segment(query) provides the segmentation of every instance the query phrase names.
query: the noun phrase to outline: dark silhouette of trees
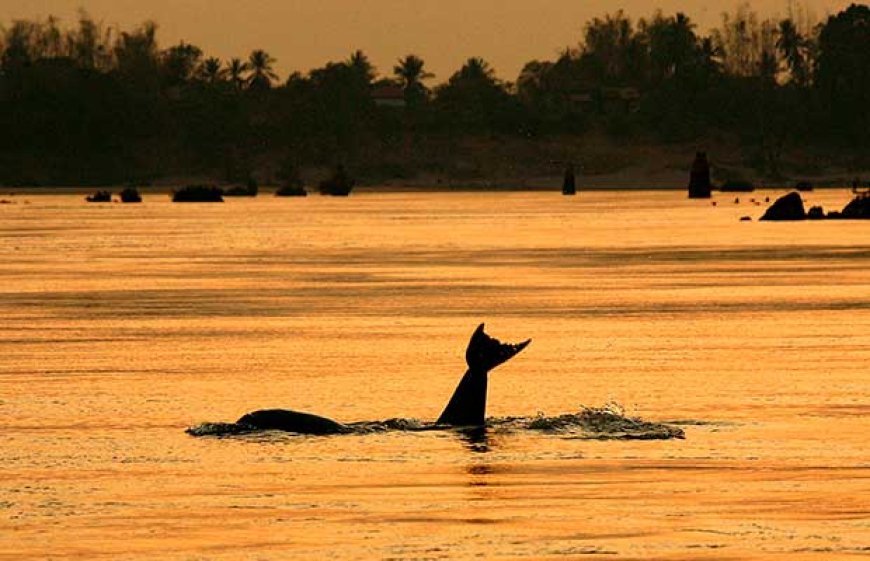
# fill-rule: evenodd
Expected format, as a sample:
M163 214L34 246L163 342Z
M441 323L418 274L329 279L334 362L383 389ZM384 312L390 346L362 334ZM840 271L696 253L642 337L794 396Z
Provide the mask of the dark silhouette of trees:
M643 36L648 49L649 63L648 77L651 84L659 84L666 80L684 76L688 71L694 67L699 56L698 47L698 39L694 31L695 26L685 14L679 13L672 17L665 17L658 11L650 21L640 20L640 31Z
M446 84L435 89L435 104L446 122L456 130L471 132L486 132L510 130L512 122L510 112L516 107L503 82L496 78L494 70L483 58L473 57L468 59L461 69L452 75Z
M134 87L141 88L150 92L157 89L159 82L159 63L158 48L156 39L157 25L153 22L147 22L139 28L131 32L122 32L114 46L115 70L120 76L122 81Z
M213 57L209 57L201 63L197 71L198 77L208 84L213 85L217 84L223 81L227 74L227 71L223 67L220 59Z
M202 50L195 46L181 42L180 44L169 48L162 54L162 68L166 85L170 87L184 85L193 81L200 66L203 55Z
M760 24L756 13L752 11L747 2L738 6L733 14L723 13L723 20L721 28L714 30L713 38L725 71L729 76L738 77L750 77L758 75L762 51L762 33Z
M250 55L247 63L249 74L247 81L248 88L254 90L267 90L271 88L273 79L277 81L278 77L274 70L273 66L276 61L274 58L263 50L255 50Z
M867 146L870 127L870 44L870 6L852 4L849 8L828 18L819 35L816 82L835 135L848 142L856 142Z
M630 85L639 85L644 78L647 57L643 35L635 32L631 20L620 10L615 14L593 19L586 27L580 62L591 78L604 85L611 86Z
M389 76L381 76L362 49L304 73L294 72L282 84L275 70L276 60L262 49L224 63L185 41L165 48L158 45L156 24L150 21L127 31L105 26L82 12L68 29L55 19L13 21L0 31L0 175L0 181L91 184L132 181L169 173L219 173L231 181L244 181L262 169L278 170L282 161L299 170L310 164L331 167L343 162L355 171L388 160L395 170L426 141L452 146L466 136L515 135L523 138L582 134L590 130L624 136L634 134L685 143L717 132L738 138L749 163L772 176L782 172L782 156L790 145L814 143L866 156L870 108L870 7L855 4L815 26L793 14L779 21L761 19L745 4L724 15L720 27L703 36L687 15L657 13L634 22L621 12L596 18L587 23L578 44L564 49L551 60L530 60L512 85L500 79L484 59L470 58L442 84L428 87L431 76L421 58L411 53L396 61ZM374 93L394 88L404 91L404 107L374 99Z
M413 54L409 54L397 62L393 69L393 73L404 92L406 102L411 106L418 106L428 98L430 91L423 82L434 77L434 74L428 72L424 69L425 65L424 61L419 57Z
M90 18L86 12L80 10L78 29L70 31L66 38L69 49L69 55L78 68L105 71L111 68L112 63L111 42L112 32Z
M367 55L361 50L357 50L351 54L351 55L345 63L352 71L356 73L361 81L366 84L370 84L374 79L376 75L376 71L374 67L371 63Z
M794 22L790 19L784 19L779 23L778 36L776 47L781 57L785 62L790 75L789 80L799 87L804 87L808 84L809 76L809 70L807 55L808 42L799 32Z
M227 77L236 90L241 90L244 86L246 81L244 76L248 71L249 65L238 58L231 58L227 66L226 73Z

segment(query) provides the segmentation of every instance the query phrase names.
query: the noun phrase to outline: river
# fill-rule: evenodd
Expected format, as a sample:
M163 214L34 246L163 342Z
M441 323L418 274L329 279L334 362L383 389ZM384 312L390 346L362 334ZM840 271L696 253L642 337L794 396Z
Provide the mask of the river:
M772 192L716 196L715 202L686 200L682 191L581 192L572 198L552 193L355 193L350 198L229 199L223 204L172 204L165 195L146 194L142 205L89 204L72 194L16 195L0 208L0 554L2 560L41 559L269 560L280 559L867 559L870 546L870 222L843 221L788 223L740 222L740 216L760 217ZM481 322L502 341L534 340L524 352L490 374L488 414L498 416L556 415L615 402L629 415L683 427L683 440L599 440L572 433L493 429L481 440L446 431L310 437L268 433L227 438L192 438L183 430L203 421L232 421L255 408L288 407L350 422L400 417L435 420L465 369L464 348L473 330ZM805 192L807 202L838 210L851 199L847 190Z

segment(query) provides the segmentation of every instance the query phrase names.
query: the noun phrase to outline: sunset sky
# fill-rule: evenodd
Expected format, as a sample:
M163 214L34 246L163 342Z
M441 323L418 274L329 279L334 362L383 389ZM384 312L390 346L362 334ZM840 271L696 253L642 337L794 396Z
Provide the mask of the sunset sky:
M682 9L705 31L719 23L722 11L732 9L737 3L664 0L657 2L627 0L620 4L599 0L369 0L365 2L346 0L253 0L245 3L235 0L1 0L0 21L5 27L12 19L57 16L67 25L75 22L78 7L83 7L96 19L125 29L151 18L159 23L161 45L166 46L183 39L202 48L207 54L221 57L244 56L255 48L263 48L279 60L276 67L282 77L295 70L305 71L331 60L342 60L354 49L364 49L381 74L389 74L396 58L412 52L421 56L436 75L436 82L445 80L470 56L481 56L491 63L501 78L513 81L526 60L553 58L559 50L578 44L586 20L622 8L634 18L651 14L657 7L669 14ZM820 20L850 3L836 0L808 0L800 4ZM788 14L788 0L766 0L752 3L752 8L767 16Z

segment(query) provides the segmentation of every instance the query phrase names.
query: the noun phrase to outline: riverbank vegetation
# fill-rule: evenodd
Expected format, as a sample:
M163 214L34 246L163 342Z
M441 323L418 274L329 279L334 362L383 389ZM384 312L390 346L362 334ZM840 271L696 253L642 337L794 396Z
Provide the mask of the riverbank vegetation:
M739 151L740 165L766 177L821 173L830 162L852 169L870 168L870 7L855 4L817 24L799 14L764 21L746 5L724 15L720 27L702 35L688 15L657 13L634 22L620 11L588 22L577 44L551 60L529 62L514 81L504 81L484 59L473 57L438 84L421 58L410 53L379 73L362 50L343 60L281 79L275 71L275 58L260 48L243 57L222 61L185 42L163 48L158 42L158 26L150 21L128 31L106 26L83 13L75 26L64 27L55 19L9 22L0 36L0 182L8 184L79 185L151 181L162 178L196 176L231 182L267 181L306 168L330 169L342 163L360 180L410 180L421 175L462 179L489 173L491 169L527 161L526 175L561 173L565 160L617 170L637 162L648 149L593 155L583 153L584 139L603 139L615 146L705 146L716 164L716 144ZM505 162L492 161L491 148L512 146ZM686 170L695 152L686 151Z

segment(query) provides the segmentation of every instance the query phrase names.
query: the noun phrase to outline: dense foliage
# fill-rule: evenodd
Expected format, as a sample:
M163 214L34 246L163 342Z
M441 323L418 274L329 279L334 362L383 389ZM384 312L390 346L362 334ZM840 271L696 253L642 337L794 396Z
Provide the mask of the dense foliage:
M792 143L820 143L867 156L870 120L870 7L853 5L816 26L796 18L761 21L746 5L724 16L721 27L702 37L686 14L657 14L634 23L621 12L588 21L580 46L564 51L556 60L528 62L514 84L500 80L485 59L471 58L442 84L431 88L425 84L433 78L420 58L411 54L397 61L391 76L380 78L363 51L280 82L274 70L275 60L264 50L254 50L247 59L217 60L187 42L161 49L157 41L157 25L149 22L127 32L105 27L83 13L76 27L62 30L55 19L12 22L0 36L0 181L11 183L94 183L136 181L173 173L209 173L237 181L270 165L277 170L368 161L372 153L398 150L425 139L451 139L472 135L519 135L525 138L581 134L593 128L614 135L646 135L661 141L691 141L715 131L736 135L758 153L757 168L776 175L783 150ZM404 92L404 108L379 104L372 92L386 88Z

